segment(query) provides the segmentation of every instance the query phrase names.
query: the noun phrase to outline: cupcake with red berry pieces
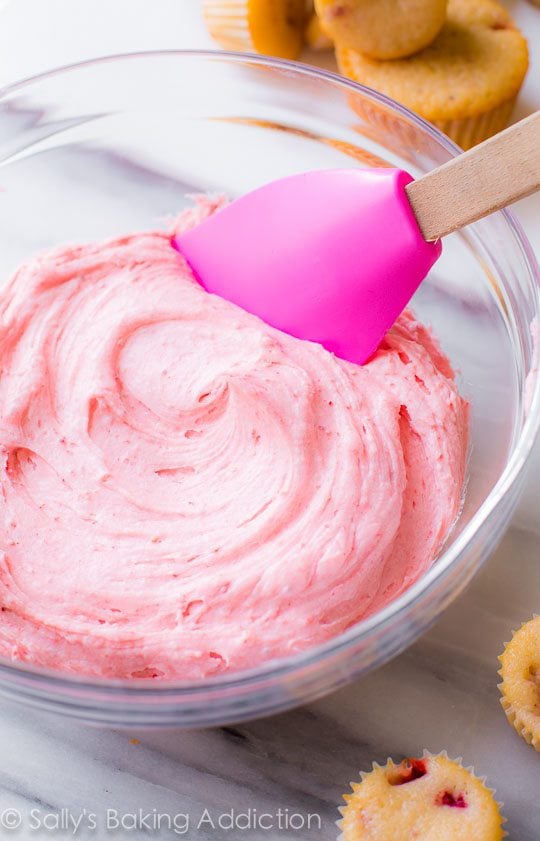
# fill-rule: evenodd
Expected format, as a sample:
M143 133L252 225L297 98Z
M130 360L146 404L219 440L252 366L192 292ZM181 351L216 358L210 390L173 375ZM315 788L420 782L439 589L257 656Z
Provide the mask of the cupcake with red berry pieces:
M346 805L340 809L343 818L338 823L343 841L418 841L500 841L505 835L502 825L504 821L492 791L486 786L485 781L476 777L472 769L465 769L458 760L450 760L446 754L433 755L425 753L422 758L409 758L396 765L390 758L385 766L374 764L371 772L361 774L360 782L351 784L352 793L344 795Z
M540 615L523 624L513 635L500 658L501 666L499 673L503 679L499 687L502 696L501 702L510 723L521 736L538 751L540 751Z

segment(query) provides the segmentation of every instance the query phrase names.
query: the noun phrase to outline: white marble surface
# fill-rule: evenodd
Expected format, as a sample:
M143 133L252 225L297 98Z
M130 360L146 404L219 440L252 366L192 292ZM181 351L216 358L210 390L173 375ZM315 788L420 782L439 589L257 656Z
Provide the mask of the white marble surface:
M540 451L537 446L524 498L503 544L467 592L414 647L375 674L324 700L278 717L211 732L115 732L92 729L0 702L0 838L164 838L335 839L336 806L350 779L375 759L446 749L489 777L505 807L512 841L540 840L540 758L514 734L500 710L496 685L497 656L513 628L540 608L540 522L537 510L540 490ZM202 27L198 0L10 0L0 6L0 77L5 83L57 65L105 53L161 47L211 46ZM214 821L233 808L237 814L251 808L270 813L278 824L278 809L311 817L311 829L227 830L206 823L196 829L205 807ZM530 38L534 62L520 104L520 114L540 106L540 11L520 0L509 3ZM540 254L540 198L523 201L516 211ZM140 809L147 813L146 829L132 827ZM14 832L1 823L17 822L17 813L23 824ZM115 816L124 818L125 827L114 830ZM168 820L177 815L177 828L167 829ZM113 810L107 830L107 809ZM155 827L161 814L162 831Z

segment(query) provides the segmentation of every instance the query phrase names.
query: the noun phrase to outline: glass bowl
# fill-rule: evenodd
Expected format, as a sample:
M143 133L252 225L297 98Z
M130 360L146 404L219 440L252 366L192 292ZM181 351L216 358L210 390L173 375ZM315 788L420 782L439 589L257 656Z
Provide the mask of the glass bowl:
M210 191L236 196L271 179L314 168L397 165L417 176L448 160L460 150L438 131L389 99L330 73L282 61L214 52L157 52L101 59L58 70L4 89L0 97L0 276L6 279L19 262L31 254L66 241L85 241L151 227L188 204L188 194ZM6 661L0 662L0 692L14 699L87 721L115 725L199 727L222 724L281 711L332 691L390 659L417 638L461 591L496 546L515 506L539 421L539 382L531 326L539 312L538 269L529 245L510 213L499 213L446 240L443 257L412 301L419 318L431 324L458 372L460 388L471 404L471 443L468 485L462 514L443 551L428 573L389 606L327 643L285 660L263 663L248 672L226 674L197 684L75 678Z

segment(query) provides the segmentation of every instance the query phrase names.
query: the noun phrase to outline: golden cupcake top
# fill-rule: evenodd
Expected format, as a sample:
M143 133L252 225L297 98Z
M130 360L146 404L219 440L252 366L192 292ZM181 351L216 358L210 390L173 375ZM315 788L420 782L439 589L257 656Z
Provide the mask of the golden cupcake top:
M499 686L502 695L501 702L509 721L524 739L540 751L540 615L522 625L509 642L500 658L502 682Z
M461 119L484 113L515 97L523 81L528 65L528 53L526 41L505 9L495 0L449 0L447 18L440 33L430 45L413 56L392 61L378 61L348 47L337 44L337 59L343 73L394 98L431 121Z
M498 841L504 837L502 826L503 820L493 794L481 779L477 778L471 770L463 768L459 762L450 760L445 754L434 756L426 754L421 758L407 758L397 765L390 759L384 767L374 765L372 772L361 774L361 782L351 784L352 793L344 796L346 806L341 809L342 819L339 823L343 841L437 841Z
M394 59L413 54L432 42L443 26L446 16L447 0L409 0L405 3L401 0L315 0L315 8L323 28L334 41L345 47L360 51L373 58L384 59Z

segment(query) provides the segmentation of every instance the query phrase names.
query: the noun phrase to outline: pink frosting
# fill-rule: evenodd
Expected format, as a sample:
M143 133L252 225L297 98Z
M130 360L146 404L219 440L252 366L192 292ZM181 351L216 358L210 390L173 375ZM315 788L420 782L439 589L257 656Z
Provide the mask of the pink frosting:
M231 304L203 291L170 243L171 231L143 233L103 243L61 248L25 263L16 273L0 298L0 477L3 501L0 513L0 655L86 675L196 679L298 652L332 637L395 598L430 566L459 511L467 446L467 408L456 389L452 369L429 332L407 312L400 318L373 359L362 368L336 358L319 346L284 335ZM204 201L179 219L174 231L194 224L216 206Z

